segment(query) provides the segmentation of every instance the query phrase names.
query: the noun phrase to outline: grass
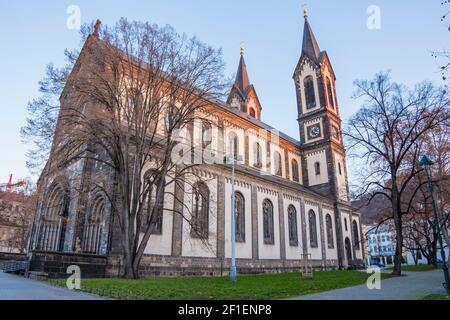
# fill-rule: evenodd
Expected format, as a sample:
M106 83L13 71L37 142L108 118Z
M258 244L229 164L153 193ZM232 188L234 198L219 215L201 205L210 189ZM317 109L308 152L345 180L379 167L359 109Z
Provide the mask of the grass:
M450 301L450 295L438 294L431 294L433 295L429 295L423 298L422 300L443 300Z
M401 270L403 271L420 272L424 272L436 270L433 265L420 264L418 265L414 265L402 266ZM438 269L442 269L442 265L438 265ZM393 270L393 267L391 267L386 270Z
M212 278L208 277L158 278L136 280L114 279L102 279L82 280L81 284L83 291L115 299L128 300L242 300L281 299L296 296L309 294L363 284L367 281L368 276L365 272L353 271L324 271L314 273L314 279L310 280L302 279L300 273L291 273L264 275L250 275L240 276L236 284L231 284L227 277ZM64 286L66 280L50 280L54 284ZM382 274L382 279L390 276Z

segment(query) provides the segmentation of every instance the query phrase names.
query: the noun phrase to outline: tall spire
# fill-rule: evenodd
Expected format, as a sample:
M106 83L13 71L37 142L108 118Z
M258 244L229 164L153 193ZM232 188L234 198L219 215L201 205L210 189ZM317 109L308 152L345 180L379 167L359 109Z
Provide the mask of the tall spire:
M240 61L237 73L236 76L235 83L234 85L242 92L240 93L244 95L246 90L250 85L249 77L248 76L247 69L244 58L244 48L242 44L241 43L240 56Z
M228 97L227 102L232 108L236 108L242 112L246 113L250 116L258 120L262 119L261 118L261 112L262 108L255 90L254 86L250 82L244 57L245 50L244 47L243 42L241 42L240 51L240 60L237 72L235 81L231 89L230 93Z
M318 60L321 51L308 20L308 11L305 7L304 12L304 16L305 20L304 29L303 42L302 53L304 53L311 58L315 60Z

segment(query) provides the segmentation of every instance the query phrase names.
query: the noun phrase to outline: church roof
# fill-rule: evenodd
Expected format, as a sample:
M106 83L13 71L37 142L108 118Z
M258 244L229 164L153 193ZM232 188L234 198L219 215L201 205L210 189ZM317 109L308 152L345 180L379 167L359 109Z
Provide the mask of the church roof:
M306 16L305 18L304 30L303 41L302 50L302 54L305 54L312 59L318 62L321 55L321 52L318 44L311 27L307 18Z

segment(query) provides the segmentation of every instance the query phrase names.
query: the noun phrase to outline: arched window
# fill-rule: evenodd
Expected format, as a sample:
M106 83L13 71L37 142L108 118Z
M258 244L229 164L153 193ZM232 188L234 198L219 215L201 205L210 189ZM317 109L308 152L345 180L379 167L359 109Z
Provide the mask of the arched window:
M254 167L261 169L262 167L262 160L263 154L261 146L258 142L254 142L253 148L254 160Z
M236 241L239 242L245 242L245 199L243 195L239 192L235 192L235 217L236 227L235 231Z
M311 109L316 107L316 102L314 84L312 76L305 77L304 84L305 97L306 103L306 107L307 109Z
M237 134L233 132L231 132L228 136L228 154L234 157L236 160L239 153L239 140Z
M309 214L309 228L310 244L311 248L317 248L318 246L317 230L316 219L316 215L314 211L310 209Z
M281 155L279 152L275 151L274 154L274 171L276 175L281 176L282 176L282 160Z
M273 205L271 201L267 199L263 201L263 226L264 244L274 245L274 226L273 209Z
M356 221L353 221L353 235L355 248L359 250L360 249L359 236L358 226Z
M292 171L292 175L293 181L298 182L299 182L299 166L297 160L293 159L291 163Z
M333 250L334 246L333 227L332 223L332 219L330 215L328 213L326 216L326 228L327 240L328 248Z
M256 118L256 113L254 108L250 108L249 112L250 116Z
M318 162L317 161L314 165L315 173L316 175L320 175L321 173L320 163Z
M209 189L205 183L201 182L195 184L193 188L193 205L191 225L191 236L194 238L198 238L207 239L209 234L209 207L210 193Z
M346 256L348 264L350 264L352 260L352 256L351 243L348 237L346 238L345 239L345 246Z
M328 97L329 105L333 108L335 107L334 100L333 90L330 79L327 76L327 87Z
M345 217L344 219L345 231L348 231L348 227L347 220Z
M211 124L207 121L203 121L202 124L202 143L203 149L206 149L207 147L211 147L212 139L212 128Z
M38 249L44 251L64 251L64 245L67 221L69 213L68 208L69 203L66 190L59 184L54 184L50 189L48 194L43 216L41 222L38 243Z
M83 239L81 244L81 248L83 253L92 254L100 254L101 245L102 227L104 219L105 211L105 202L103 196L99 195L94 198L89 207L89 210L84 227L83 234Z
M342 163L338 162L338 170L340 175L342 175L342 169L341 164Z
M292 205L291 204L288 208L288 218L289 238L290 246L298 246L298 238L297 217L297 212L294 206Z
M156 199L157 195L157 190L159 182L157 179L157 172L150 170L145 175L145 187L147 191L147 195L143 212L142 227L145 229L151 222L154 227L152 233L161 235L162 233L163 216L164 206L164 187L161 193L159 199ZM163 181L163 185L165 185L165 181ZM155 215L155 217L152 216Z

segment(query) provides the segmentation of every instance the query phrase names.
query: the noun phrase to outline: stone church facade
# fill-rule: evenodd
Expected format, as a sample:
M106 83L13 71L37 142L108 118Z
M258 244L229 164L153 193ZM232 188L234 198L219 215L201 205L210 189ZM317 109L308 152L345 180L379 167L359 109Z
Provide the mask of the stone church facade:
M307 18L305 20L302 53L293 76L297 97L300 142L277 131L261 121L262 108L255 87L250 83L243 51L241 55L237 75L227 102L216 101L213 112L202 115L218 126L218 131L211 138L212 146L225 152L243 155L243 161L236 166L236 251L238 272L247 273L298 271L307 258L315 268L343 268L361 265L364 260L360 214L350 205L345 152L341 131L341 122L335 88L336 77L326 52L320 50ZM81 185L71 186L69 172L47 175L45 169L38 183L40 198L29 243L30 270L48 273L56 276L64 274L69 265L79 265L86 277L118 276L122 269L120 246L110 204L91 193L82 198L66 194L68 190L80 189ZM189 223L172 211L163 211L158 232L151 236L140 270L143 275L218 275L227 273L231 256L231 208L232 184L230 167L226 165L204 165L196 169L204 181L202 186L209 209L207 220L208 244L192 236ZM194 202L192 188L172 185L170 192L183 202L175 201L175 197L166 196L164 207L183 208L183 203ZM88 175L103 168L97 168L88 162L79 162L71 171L83 176L79 181L90 181ZM194 129L194 138L203 134L198 129ZM52 201L60 205L49 206ZM68 199L56 202L53 199Z

